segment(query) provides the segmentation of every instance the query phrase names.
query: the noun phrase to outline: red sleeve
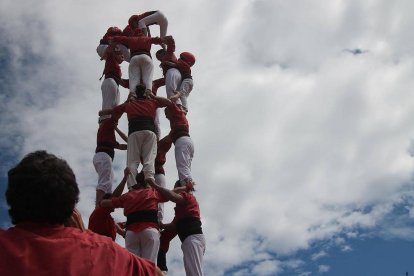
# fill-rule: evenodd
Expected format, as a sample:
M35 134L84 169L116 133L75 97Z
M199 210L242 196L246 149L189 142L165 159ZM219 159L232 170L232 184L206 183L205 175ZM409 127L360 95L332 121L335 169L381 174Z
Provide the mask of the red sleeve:
M152 88L152 93L155 95L157 95L157 92L158 88L165 85L165 78L161 78L154 80L152 84L153 85Z
M123 35L124 36L128 36L126 37L132 36L133 32L131 27L129 26L131 25L127 25L124 29L122 33Z
M189 196L190 194L186 192L180 192L179 195L181 195L185 201L184 205L185 204L189 202Z
M112 204L114 208L119 208L124 207L124 198L122 195L119 197L113 197L111 200Z
M158 37L151 37L150 42L151 40L151 44L155 44L160 45L162 44L162 39Z
M175 61L177 60L174 54L175 50L175 40L171 37L170 39L166 39L166 43L167 47L164 57L163 61Z
M121 79L120 85L125 88L128 89L129 89L129 79Z
M160 193L160 192L154 189L156 194L157 194L157 196L159 200L159 202L166 202L170 200L166 198Z
M119 120L119 119L125 111L125 109L126 103L122 103L124 104L121 104L117 106L112 109L112 114L115 121Z
M117 43L120 43L128 47L129 47L129 43L130 39L128 36L115 36L117 37L113 37L113 41Z

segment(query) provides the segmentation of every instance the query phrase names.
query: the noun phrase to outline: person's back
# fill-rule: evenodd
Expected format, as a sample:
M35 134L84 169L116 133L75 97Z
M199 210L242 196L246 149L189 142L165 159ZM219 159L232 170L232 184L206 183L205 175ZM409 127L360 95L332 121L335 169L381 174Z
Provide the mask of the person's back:
M6 230L0 230L0 242L1 246L0 255L0 275L4 276L29 275L147 275L155 275L155 265L147 260L141 259L131 254L125 249L115 243L109 238L87 231L83 232L78 229L61 225L50 225L27 223L23 223Z
M72 214L79 197L79 191L74 173L66 161L44 151L36 151L28 155L15 167L8 172L8 184L6 192L6 199L9 206L9 213L12 223L17 225L7 230L0 230L0 275L4 276L35 275L162 275L159 269L155 267L155 264L134 256L108 238L93 233L89 231L84 231L71 227L63 227L64 224Z

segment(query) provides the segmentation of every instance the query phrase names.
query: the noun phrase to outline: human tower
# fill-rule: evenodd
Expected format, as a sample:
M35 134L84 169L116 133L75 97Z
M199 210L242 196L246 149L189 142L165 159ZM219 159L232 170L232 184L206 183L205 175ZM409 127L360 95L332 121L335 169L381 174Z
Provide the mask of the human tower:
M167 35L168 21L161 11L150 11L129 17L127 26L122 30L117 27L109 27L97 48L97 53L105 63L102 77L102 109L99 113L99 127L97 133L97 144L93 161L98 177L96 192L96 206L89 219L89 229L100 234L108 236L115 240L116 234L121 234L125 239L125 246L127 250L158 265L165 274L167 273L166 256L171 239L178 235L182 243L184 266L187 275L203 275L203 257L205 249L205 239L202 231L199 205L193 194L194 182L191 173L191 164L194 153L194 146L189 131L189 125L186 115L189 109L187 99L193 87L191 68L195 62L195 56L189 52L181 52L177 58L175 52L175 41L172 35ZM112 164L116 150L127 150L126 166L122 180L116 188L112 190L113 176ZM164 167L167 153L174 143L175 161L179 178L172 189L167 189ZM166 200L176 202L174 220L169 223L163 223L163 204ZM153 81L154 64L152 57L152 45L159 48L155 53L164 77ZM110 214L114 208L123 208L127 223L115 223ZM160 128L160 120L163 108L170 125L170 132L162 138ZM128 135L124 134L117 126L123 113L127 113L128 125ZM120 85L129 90L128 98L124 103L120 103ZM128 62L128 79L122 78L120 63ZM150 26L159 27L159 37L151 36ZM159 88L165 86L166 97L161 97ZM116 133L127 143L117 143ZM123 193L126 184L128 192Z

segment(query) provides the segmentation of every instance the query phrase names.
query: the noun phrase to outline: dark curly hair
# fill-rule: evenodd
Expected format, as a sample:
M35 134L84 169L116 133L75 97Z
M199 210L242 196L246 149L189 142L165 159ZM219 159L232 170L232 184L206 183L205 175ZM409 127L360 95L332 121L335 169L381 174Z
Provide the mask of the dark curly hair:
M62 224L70 217L75 206L79 199L79 190L74 173L66 161L44 151L35 151L27 155L13 168L8 173L8 186L6 192L6 199L9 206L9 214L13 223L30 222L54 224Z

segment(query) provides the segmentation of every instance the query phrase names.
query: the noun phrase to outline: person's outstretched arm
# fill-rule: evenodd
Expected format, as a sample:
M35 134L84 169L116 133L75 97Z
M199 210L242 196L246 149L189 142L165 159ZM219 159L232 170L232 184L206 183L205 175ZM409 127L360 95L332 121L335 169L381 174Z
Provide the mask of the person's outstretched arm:
M113 192L113 197L117 197L121 196L124 189L125 185L127 181L127 178L130 173L130 171L128 167L124 169L124 174L123 178L119 184L118 185Z
M148 183L155 189L160 192L162 196L163 196L167 199L176 203L184 203L185 199L179 194L178 194L173 191L160 186L155 183L155 181L149 181Z
M166 98L158 96L155 96L155 95L151 93L149 96L151 98L155 100L162 106L170 106L174 104L173 102Z

